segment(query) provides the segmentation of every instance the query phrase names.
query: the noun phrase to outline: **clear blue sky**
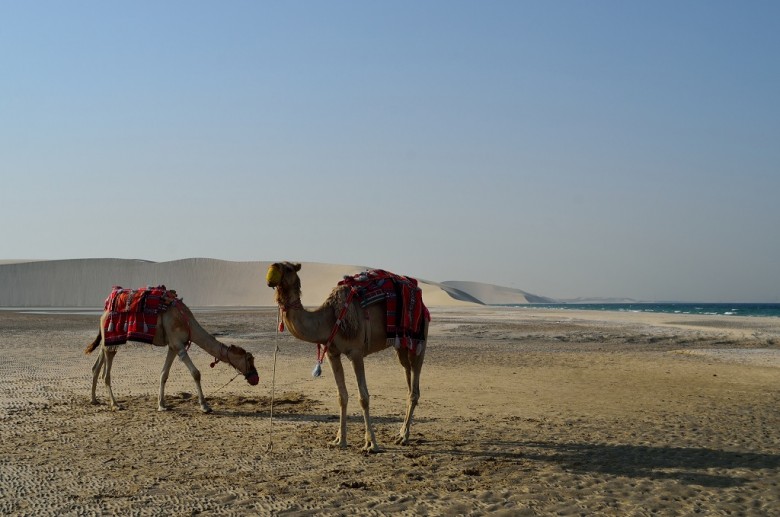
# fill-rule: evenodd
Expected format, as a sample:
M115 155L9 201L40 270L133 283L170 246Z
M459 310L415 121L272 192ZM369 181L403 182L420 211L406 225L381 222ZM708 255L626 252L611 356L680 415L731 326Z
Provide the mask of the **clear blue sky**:
M44 1L0 2L0 221L0 259L118 257L163 261L197 256L234 260L294 260L375 266L435 281L470 280L503 285L553 297L595 296L698 301L780 301L780 1L509 1L446 1L370 2L168 1L164 2Z

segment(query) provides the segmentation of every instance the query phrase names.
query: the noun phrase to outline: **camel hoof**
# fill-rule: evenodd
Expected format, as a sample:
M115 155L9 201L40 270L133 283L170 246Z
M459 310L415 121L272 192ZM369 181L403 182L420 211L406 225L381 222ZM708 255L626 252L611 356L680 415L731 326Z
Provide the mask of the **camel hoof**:
M91 405L100 405L100 402L96 399L91 400Z
M166 406L160 405L157 410L159 411L157 412L165 412L170 410L170 408Z
M120 411L124 410L124 407L121 405L116 404L118 405L112 405L111 407L111 411Z
M370 443L372 442L367 442L363 448L362 451L367 455L381 452L381 449L375 444Z
M396 445L400 445L404 446L405 445L409 445L409 441L407 437L401 436L397 437L396 436L395 443Z
M329 445L332 447L337 447L343 449L347 448L347 444L346 440L342 440L341 438L337 437L337 438L330 442L329 441Z
M204 414L209 414L213 411L211 407L207 406L203 406L202 405L201 410Z

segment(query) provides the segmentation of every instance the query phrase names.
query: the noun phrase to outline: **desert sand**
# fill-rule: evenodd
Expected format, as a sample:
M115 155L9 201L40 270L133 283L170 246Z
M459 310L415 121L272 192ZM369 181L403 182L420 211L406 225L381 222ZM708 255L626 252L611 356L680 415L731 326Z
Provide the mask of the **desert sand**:
M311 378L316 347L276 332L276 309L196 311L199 323L225 343L239 345L253 352L262 382L252 388L226 364L209 369L210 356L193 346L191 356L203 375L203 386L214 413L200 413L190 375L180 362L175 362L167 388L171 412L156 412L156 394L165 350L142 344L129 344L117 354L111 383L124 411L109 412L104 389L99 385L100 406L89 404L92 361L82 350L96 335L98 314L42 314L0 310L0 513L7 515L580 515L767 515L780 513L780 326L778 319L563 311L537 309L433 307L428 348L410 446L396 446L392 440L400 425L406 395L403 372L391 349L369 357L366 364L373 414L382 453L362 455L362 422L354 377L349 369L349 448L342 450L327 446L337 431L337 400L331 370L326 364L321 379Z

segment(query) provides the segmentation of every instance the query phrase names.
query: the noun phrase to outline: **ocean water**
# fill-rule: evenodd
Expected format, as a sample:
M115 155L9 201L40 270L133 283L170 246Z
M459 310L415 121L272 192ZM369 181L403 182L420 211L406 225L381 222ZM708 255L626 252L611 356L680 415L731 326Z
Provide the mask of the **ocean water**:
M512 305L511 306L521 308L549 308L569 310L584 310L630 312L651 312L675 314L688 314L769 317L780 317L780 303L631 303L629 304L546 304Z

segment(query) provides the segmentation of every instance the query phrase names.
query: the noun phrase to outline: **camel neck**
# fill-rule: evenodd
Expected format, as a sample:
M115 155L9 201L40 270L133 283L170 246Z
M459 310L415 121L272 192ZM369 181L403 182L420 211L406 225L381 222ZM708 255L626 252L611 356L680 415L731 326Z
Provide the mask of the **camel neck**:
M291 309L302 309L303 307L301 300L301 293L299 289L294 289L286 290L281 287L277 287L275 291L275 300L280 308L285 311L289 311Z
M300 297L296 299L282 304L280 302L280 307L283 312L287 312L293 309L304 309Z
M287 328L292 335L301 340L313 343L322 343L328 336L335 322L335 317L330 309L326 307L313 311L307 311L298 300L298 304L280 305L283 320Z
M236 361L229 352L231 347L221 342L205 331L196 323L192 324L191 341L197 345L219 361L226 362L243 373L242 366L239 361Z

